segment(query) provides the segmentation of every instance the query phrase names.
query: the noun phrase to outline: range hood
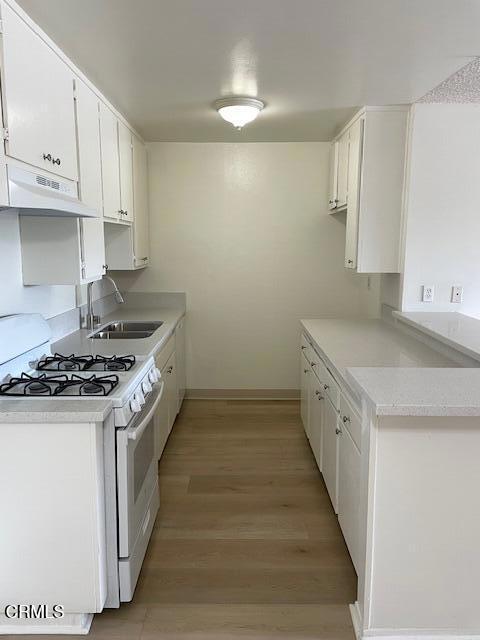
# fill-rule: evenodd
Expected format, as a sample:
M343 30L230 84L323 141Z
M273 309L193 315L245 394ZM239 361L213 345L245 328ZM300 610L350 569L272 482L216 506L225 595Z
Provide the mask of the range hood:
M71 181L65 180L12 164L7 164L6 170L7 176L7 190L8 204L0 204L0 210L6 210L17 209L19 214L62 217L97 217L99 213L83 204L78 197L77 184Z

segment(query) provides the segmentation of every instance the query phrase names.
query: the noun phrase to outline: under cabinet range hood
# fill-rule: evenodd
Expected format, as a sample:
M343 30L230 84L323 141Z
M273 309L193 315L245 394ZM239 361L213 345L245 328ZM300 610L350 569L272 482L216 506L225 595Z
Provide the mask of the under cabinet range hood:
M6 168L7 188L7 203L0 203L0 210L6 210L17 209L19 214L30 215L65 217L98 217L100 213L85 205L79 200L77 184L71 181L55 177L38 171L26 169L13 164L7 164Z

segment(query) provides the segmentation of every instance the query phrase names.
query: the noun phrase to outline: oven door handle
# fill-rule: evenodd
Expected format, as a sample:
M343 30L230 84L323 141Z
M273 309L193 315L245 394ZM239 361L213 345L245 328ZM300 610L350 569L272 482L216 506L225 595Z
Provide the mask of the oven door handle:
M159 403L162 398L164 390L164 382L163 379L160 383L160 387L156 397L154 401L150 407L147 413L142 419L138 426L127 429L127 433L128 439L133 440L139 439L143 432L146 428L157 408Z

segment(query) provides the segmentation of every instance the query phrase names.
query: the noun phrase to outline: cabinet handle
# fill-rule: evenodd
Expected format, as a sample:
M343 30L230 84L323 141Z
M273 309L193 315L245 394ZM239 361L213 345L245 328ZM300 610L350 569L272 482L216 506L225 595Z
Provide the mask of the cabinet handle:
M108 271L108 264L103 264L105 265L102 265L103 270L106 272Z
M316 363L313 361L310 363L312 367L318 366L317 365L317 363Z
M170 374L171 374L173 370L173 366L171 366L167 369L167 373Z
M317 396L320 396L320 391L318 390L316 390L315 393Z
M309 369L304 369L304 374L305 374L309 373Z
M353 264L353 260L350 259L346 262L349 264Z
M350 422L351 421L349 416L344 415L342 419L342 420L345 425L348 421L349 424Z
M307 347L303 345L301 347L302 350L306 350Z
M336 435L341 435L342 433L341 429L339 429L338 426L335 430Z
M43 157L43 159L47 161L52 161L52 157L50 153L49 154L45 154L44 152Z
M52 158L52 163L57 165L60 166L61 162L60 158Z
M329 389L329 385L325 384L323 386L324 390L328 390Z
M148 256L146 257L139 258L141 259L139 260L146 262L148 260Z

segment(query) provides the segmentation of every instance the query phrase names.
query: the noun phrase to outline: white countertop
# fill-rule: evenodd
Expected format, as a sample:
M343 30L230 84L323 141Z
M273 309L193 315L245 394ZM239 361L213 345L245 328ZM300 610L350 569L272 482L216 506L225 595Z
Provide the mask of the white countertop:
M348 370L346 375L348 383L360 394L364 395L374 406L377 416L430 416L434 417L449 416L480 416L480 368L429 368L425 369L413 368L353 368Z
M480 360L480 320L457 312L404 312L394 311L393 314L396 319L417 329L464 354L476 360Z
M37 423L41 424L54 423L85 423L103 422L112 410L112 403L107 399L51 399L47 398L41 399L18 397L12 397L0 400L0 423L9 424L14 423L18 424Z
M307 333L333 367L337 374L344 378L347 368L356 367L454 367L458 366L451 360L420 341L400 331L393 326L381 320L367 319L313 319L300 321Z
M355 397L365 396L373 405L378 415L429 416L480 416L480 368L463 368L419 340L381 320L303 320L302 325L336 378L347 385Z
M52 345L52 351L64 354L74 353L78 355L131 355L148 357L163 347L173 333L176 325L185 312L181 309L163 308L136 308L120 305L115 311L103 317L101 322L100 327L115 321L152 321L156 320L163 321L162 326L155 331L153 335L147 338L112 340L92 339L87 336L92 332L85 330L79 330L63 338Z

